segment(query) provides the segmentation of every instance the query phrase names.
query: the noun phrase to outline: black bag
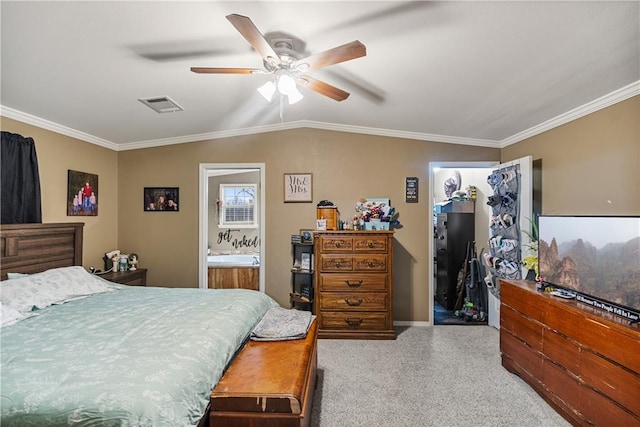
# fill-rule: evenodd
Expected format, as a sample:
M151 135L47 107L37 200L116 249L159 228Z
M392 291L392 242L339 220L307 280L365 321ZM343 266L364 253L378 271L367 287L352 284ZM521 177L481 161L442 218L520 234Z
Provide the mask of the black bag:
M468 273L465 279L465 290L466 296L464 299L464 303L460 309L456 311L456 315L463 318L468 322L488 322L488 305L487 288L484 279L485 273L483 265L478 258L474 243L469 261Z

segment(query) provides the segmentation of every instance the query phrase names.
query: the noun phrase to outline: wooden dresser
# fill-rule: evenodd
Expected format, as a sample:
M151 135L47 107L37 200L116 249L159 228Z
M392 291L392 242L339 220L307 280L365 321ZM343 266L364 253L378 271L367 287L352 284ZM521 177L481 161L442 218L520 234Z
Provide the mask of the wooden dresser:
M393 231L315 231L314 236L316 313L319 325L318 338L396 339L393 323Z
M517 374L541 395L549 404L574 425L619 426L640 425L640 327L636 325L631 326L627 320L575 300L567 300L536 291L534 283L523 281L503 281L501 282L500 333L500 344L503 366L508 370Z

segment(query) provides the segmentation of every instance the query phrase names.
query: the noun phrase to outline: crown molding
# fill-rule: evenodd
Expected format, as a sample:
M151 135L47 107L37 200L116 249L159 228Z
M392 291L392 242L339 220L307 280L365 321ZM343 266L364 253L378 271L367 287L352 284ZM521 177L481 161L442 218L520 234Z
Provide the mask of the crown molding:
M50 131L74 138L113 150L118 152L118 144L62 125L38 117L6 106L0 105L0 116L12 119Z
M499 148L504 148L557 127L595 112L640 94L640 79L630 84L588 103L573 109L565 113L509 137L503 140L499 143Z
M303 120L286 123L238 129L226 131L196 134L178 137L151 140L122 144L118 149L122 151L194 142L240 136L258 134L277 131L308 128L389 137L466 145L470 145L495 148L499 148L499 141L454 137L450 136L373 128Z
M404 131L376 128L334 124L321 122L305 121L304 127L327 130L333 130L337 131L371 135L398 138L455 144L495 148L499 148L499 141L482 139L469 138L432 134Z
M122 144L118 147L118 151L124 151L136 149L157 147L162 146L195 142L214 139L217 139L256 134L300 128L300 122L291 122L281 124L260 126L256 127L236 129L224 131L196 134L167 138L134 142L130 143Z
M0 115L9 118L97 145L116 151L123 151L202 141L206 140L226 138L286 130L308 128L407 139L492 148L504 148L592 113L640 94L640 79L626 86L533 127L513 135L501 141L469 138L367 127L337 124L304 120L300 121L238 129L135 142L118 144L20 111L12 108L0 105Z

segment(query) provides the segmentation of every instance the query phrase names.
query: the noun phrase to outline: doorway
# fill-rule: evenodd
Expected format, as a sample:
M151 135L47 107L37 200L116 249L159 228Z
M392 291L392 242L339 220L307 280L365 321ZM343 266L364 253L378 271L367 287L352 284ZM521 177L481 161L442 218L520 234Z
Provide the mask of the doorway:
M250 230L255 237L240 239L241 244L245 246L247 242L251 243L257 241L257 247L252 248L259 251L259 292L265 292L265 253L264 249L265 233L265 185L265 163L210 163L199 165L199 245L198 249L199 259L199 288L208 289L208 256L213 241L214 246L218 239L211 239L210 232L217 230L217 222L212 219L217 217L218 199L211 195L217 193L217 185L211 183L221 180L228 182L236 180L237 184L248 184L246 176L251 176L257 187L257 226ZM228 228L227 234L222 237L230 242L238 242L230 233ZM234 247L238 249L238 244Z
M525 156L502 164L495 162L430 163L429 173L430 181L430 215L433 215L433 208L437 200L437 182L443 183L443 179L437 180L437 173L445 173L450 175L452 171L458 170L463 177L468 174L470 179L476 182L465 182L462 177L461 190L470 185L477 186L477 196L475 204L475 236L478 252L484 247L489 252L488 244L489 236L489 219L492 212L487 203L488 197L493 196L494 190L487 182L487 177L495 169L518 167L518 205L519 217L517 230L530 230L533 213L541 214L541 161L532 162L532 156ZM488 325L499 329L499 297L491 292L488 292ZM430 311L435 318L434 292L435 288L435 275L431 274L429 279ZM429 249L429 257L434 263L434 227L429 227L430 244ZM523 247L519 231L517 233L521 252ZM526 276L525 266L521 266L522 277ZM499 286L494 290L499 293Z
M499 163L497 160L492 162L429 162L429 208L428 217L430 222L429 231L429 246L428 253L432 268L429 277L428 292L429 298L428 309L431 314L431 324L465 324L464 320L459 318L436 302L436 261L435 240L436 218L434 214L434 206L446 199L443 183L449 178L455 175L460 181L460 190L464 191L469 186L476 186L476 198L473 218L474 238L479 246L478 251L488 242L489 209L485 209L487 198L491 193L491 188L485 179Z

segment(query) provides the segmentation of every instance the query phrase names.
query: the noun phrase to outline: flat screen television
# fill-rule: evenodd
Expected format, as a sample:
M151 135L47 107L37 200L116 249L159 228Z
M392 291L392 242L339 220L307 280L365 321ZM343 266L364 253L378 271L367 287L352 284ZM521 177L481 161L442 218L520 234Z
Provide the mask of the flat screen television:
M538 217L538 252L539 274L544 283L575 292L578 300L636 322L640 319L640 216L545 216Z

